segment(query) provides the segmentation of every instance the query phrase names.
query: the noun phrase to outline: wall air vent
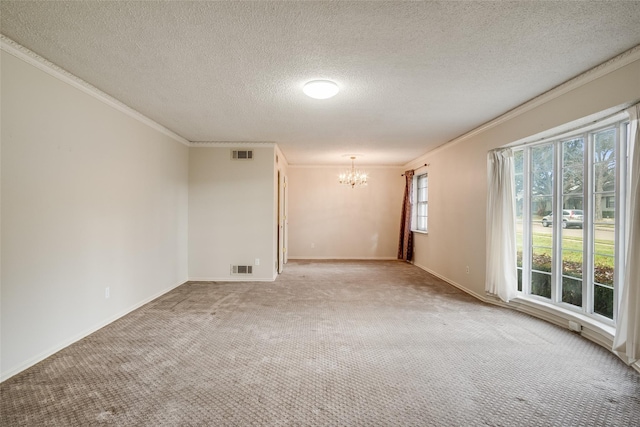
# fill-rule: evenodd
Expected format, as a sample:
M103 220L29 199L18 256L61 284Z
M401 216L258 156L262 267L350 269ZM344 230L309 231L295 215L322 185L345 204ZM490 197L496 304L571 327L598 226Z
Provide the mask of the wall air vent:
M234 275L251 275L252 273L252 267L254 266L248 265L232 265L231 268L231 274Z
M232 150L232 159L235 160L252 160L253 158L253 151L251 150Z

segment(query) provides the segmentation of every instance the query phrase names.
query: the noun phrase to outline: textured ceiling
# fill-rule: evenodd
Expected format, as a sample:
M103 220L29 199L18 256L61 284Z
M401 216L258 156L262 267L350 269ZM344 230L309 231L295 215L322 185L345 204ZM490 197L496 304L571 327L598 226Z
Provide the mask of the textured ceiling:
M359 153L366 164L403 164L640 43L640 3L636 1L574 2L448 2L129 2L1 1L1 33L191 141L276 141L291 164L348 164L345 154ZM330 100L312 100L300 90L307 80L329 77L341 86L340 94Z

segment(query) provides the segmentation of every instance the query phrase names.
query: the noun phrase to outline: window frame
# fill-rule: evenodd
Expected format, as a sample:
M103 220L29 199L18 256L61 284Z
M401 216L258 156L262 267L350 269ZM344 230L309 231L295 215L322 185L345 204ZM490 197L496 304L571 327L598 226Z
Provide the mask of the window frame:
M417 174L414 175L412 185L412 196L411 200L412 210L412 214L411 231L414 232L428 234L428 172ZM423 205L425 206L426 215L424 215L424 228L419 228L419 206ZM425 200L421 200L419 188L424 188ZM419 187L419 184L423 178L427 184L423 187Z
M604 325L615 326L620 302L622 281L624 273L626 220L625 216L627 199L629 150L629 120L627 115L613 119L606 120L538 141L512 147L514 153L522 152L522 170L516 173L522 176L522 210L521 214L522 226L522 251L521 266L517 267L521 285L519 296L551 304L559 308L584 315ZM531 294L532 250L532 188L531 183L532 161L531 149L537 147L551 144L553 153L553 179L552 206L554 230L561 230L563 188L563 142L582 137L584 148L583 168L584 172L582 196L583 200L583 253L582 284L582 302L581 306L562 301L562 232L552 231L552 247L551 298ZM594 134L614 128L616 132L615 149L615 189L613 195L615 203L615 229L613 238L614 244L613 312L611 318L595 312L594 301L596 282L593 274L595 250L595 231L594 202L596 195L594 180ZM514 202L518 205L518 193Z

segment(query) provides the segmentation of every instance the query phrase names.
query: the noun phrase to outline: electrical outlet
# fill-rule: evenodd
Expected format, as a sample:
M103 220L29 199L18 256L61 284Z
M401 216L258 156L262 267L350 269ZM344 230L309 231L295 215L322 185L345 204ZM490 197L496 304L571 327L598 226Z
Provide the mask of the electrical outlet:
M105 299L109 299L110 297L110 287L106 287L105 290Z
M581 332L582 328L582 326L578 323L574 321L569 321L569 329L572 331L577 332Z
M470 269L469 266L466 266L466 274L469 274L470 273Z
M255 259L255 263L253 263L257 266L260 265L260 260L261 259L257 258Z

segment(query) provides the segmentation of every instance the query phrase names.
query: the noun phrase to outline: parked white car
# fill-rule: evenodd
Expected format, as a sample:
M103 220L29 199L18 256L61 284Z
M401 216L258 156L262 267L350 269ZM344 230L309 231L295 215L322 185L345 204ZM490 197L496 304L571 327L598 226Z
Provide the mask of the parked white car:
M563 212L562 228L576 227L581 229L583 226L583 210L572 210L564 209ZM553 214L542 217L542 226L547 227L552 226L553 222Z

